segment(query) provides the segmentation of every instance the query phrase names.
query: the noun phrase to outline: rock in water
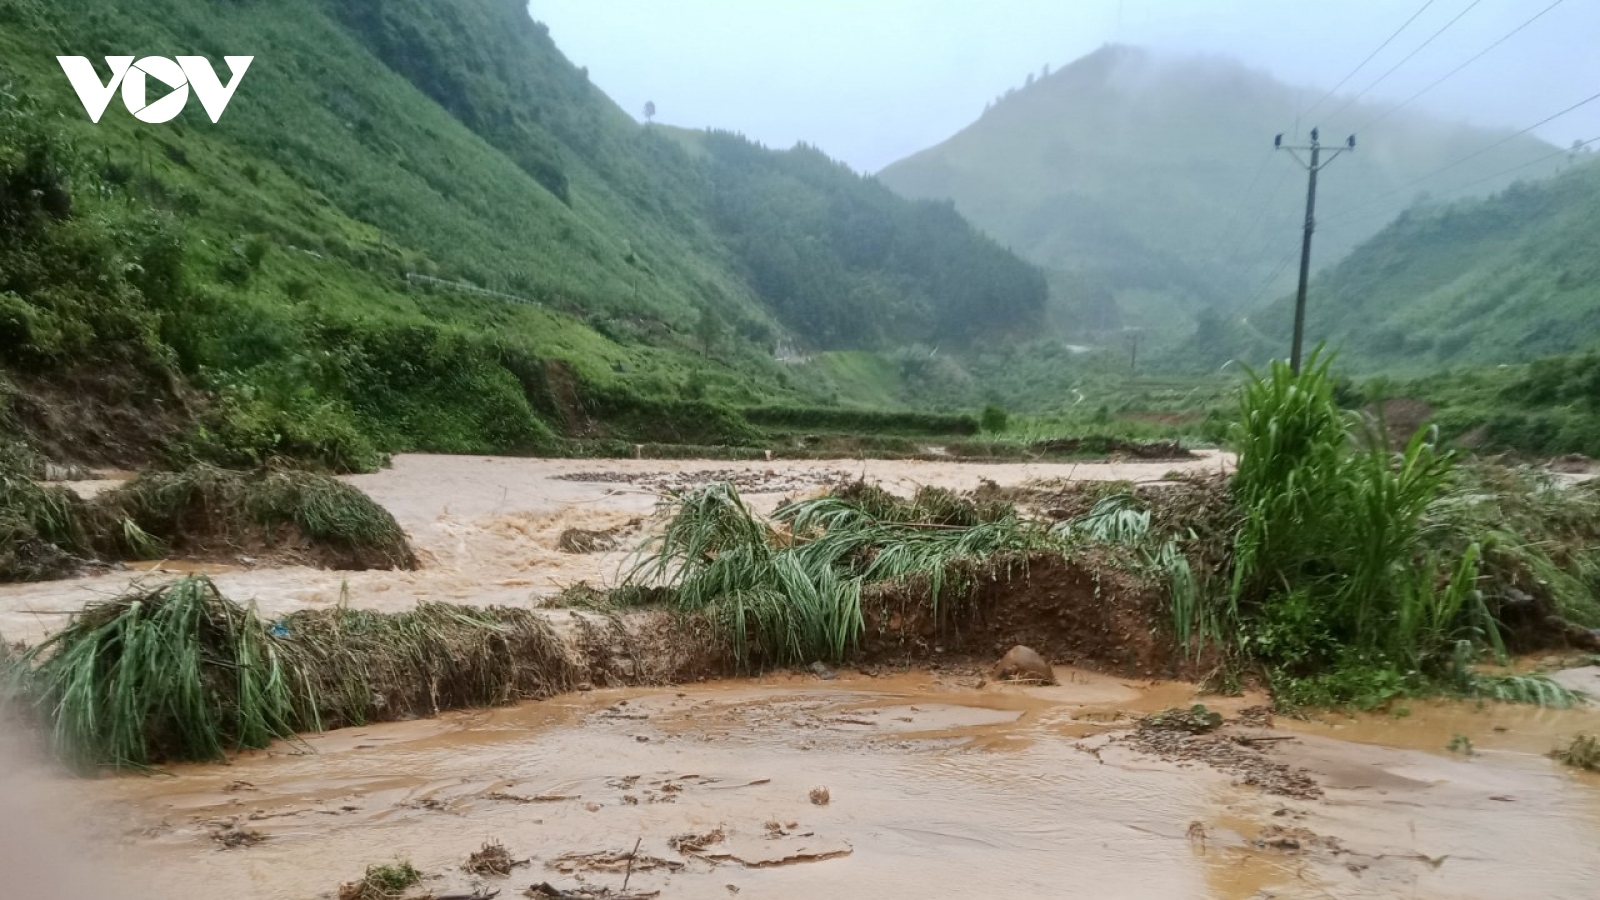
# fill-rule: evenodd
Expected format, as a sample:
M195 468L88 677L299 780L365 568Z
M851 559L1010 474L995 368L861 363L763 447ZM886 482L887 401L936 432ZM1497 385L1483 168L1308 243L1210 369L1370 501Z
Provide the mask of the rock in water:
M1037 682L1041 684L1051 685L1056 684L1052 667L1037 652L1025 646L1016 645L995 665L995 677L1001 679Z

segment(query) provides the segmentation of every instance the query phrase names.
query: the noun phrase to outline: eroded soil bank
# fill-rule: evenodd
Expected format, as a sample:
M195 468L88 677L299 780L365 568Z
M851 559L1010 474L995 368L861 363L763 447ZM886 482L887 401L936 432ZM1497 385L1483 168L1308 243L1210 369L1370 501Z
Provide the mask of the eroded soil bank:
M1600 872L1600 780L1566 771L1541 754L1559 738L1600 725L1596 712L1415 703L1403 725L1371 716L1269 726L1258 710L1213 738L1311 780L1321 797L1285 795L1195 758L1150 756L1129 734L1137 715L1196 701L1191 685L1135 682L1058 667L1059 687L983 684L972 674L777 678L665 689L594 691L503 709L341 731L216 765L176 767L159 776L75 780L36 769L6 824L69 822L53 846L64 858L93 859L119 897L303 899L328 895L372 864L407 858L428 876L419 889L441 897L497 888L514 897L533 884L620 891L628 856L639 841L629 888L669 898L958 897L1590 897ZM522 861L506 879L461 870L469 854L493 839ZM1232 718L1262 700L1201 698ZM1472 740L1474 756L1444 750L1454 733Z

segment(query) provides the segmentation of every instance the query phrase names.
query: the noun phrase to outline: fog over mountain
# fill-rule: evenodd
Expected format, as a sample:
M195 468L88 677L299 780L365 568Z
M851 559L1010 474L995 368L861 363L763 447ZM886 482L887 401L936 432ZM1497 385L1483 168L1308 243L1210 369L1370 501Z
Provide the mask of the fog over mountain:
M1262 0L1207 0L1178 4L1157 0L1010 0L996 5L940 0L898 0L746 3L739 0L684 0L667 5L643 0L533 0L529 8L557 34L565 53L626 109L639 116L647 100L657 103L660 121L691 127L726 127L780 148L804 139L861 170L874 171L947 138L976 118L986 103L1048 64L1058 68L1110 42L1145 47L1166 55L1228 56L1297 87L1312 120L1340 104L1339 97L1318 105L1319 98L1349 75L1339 92L1387 105L1404 102L1483 51L1483 55L1413 102L1422 111L1483 126L1525 127L1600 91L1600 56L1592 48L1600 27L1600 4L1578 0L1455 0L1426 4L1357 0L1336 4L1292 4ZM1600 136L1600 102L1538 128L1537 135L1560 146ZM1544 10L1544 14L1495 48L1487 49ZM1293 108L1284 112L1282 129L1295 127Z

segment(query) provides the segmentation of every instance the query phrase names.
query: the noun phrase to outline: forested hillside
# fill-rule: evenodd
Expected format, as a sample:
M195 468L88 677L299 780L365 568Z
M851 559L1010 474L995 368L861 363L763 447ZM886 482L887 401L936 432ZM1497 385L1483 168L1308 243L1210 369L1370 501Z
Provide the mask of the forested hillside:
M1308 338L1337 348L1345 366L1355 370L1416 373L1446 365L1514 363L1590 349L1600 342L1600 159L1584 153L1559 177L1515 185L1488 199L1421 205L1408 211L1313 283L1307 318ZM1282 343L1292 325L1292 298L1283 298L1269 310L1250 316L1247 334Z
M1425 192L1446 193L1469 185L1480 194L1556 168L1556 158L1498 178L1485 176L1546 157L1555 149L1533 138L1518 138L1437 175L1429 174L1507 133L1436 121L1409 110L1382 119L1382 107L1332 98L1297 127L1300 111L1324 92L1285 84L1234 62L1213 58L1165 59L1137 48L1110 46L1005 94L973 124L946 142L894 164L880 174L886 184L909 197L952 198L960 211L1020 254L1061 274L1055 278L1056 324L1074 335L1134 324L1169 334L1186 334L1201 309L1229 311L1269 298L1293 284L1304 205L1305 171L1272 147L1274 133L1299 143L1319 124L1324 144L1341 145L1348 133L1359 132L1359 147L1324 173L1318 216L1330 224L1318 233L1317 264L1334 263Z
M10 424L59 453L112 462L170 452L243 462L285 452L347 468L370 467L380 450L550 452L565 438L717 442L737 437L742 426L728 406L827 398L828 386L796 382L771 358L777 345L880 347L895 341L959 337L952 323L971 321L974 332L1027 327L1044 303L1041 276L938 204L908 202L806 150L776 154L724 135L705 138L705 153L661 129L637 124L594 87L517 0L285 0L281 2L0 0L0 178L7 187L0 199L0 352ZM220 122L212 124L196 102L170 125L140 124L115 99L99 125L90 124L54 57L103 55L257 57Z

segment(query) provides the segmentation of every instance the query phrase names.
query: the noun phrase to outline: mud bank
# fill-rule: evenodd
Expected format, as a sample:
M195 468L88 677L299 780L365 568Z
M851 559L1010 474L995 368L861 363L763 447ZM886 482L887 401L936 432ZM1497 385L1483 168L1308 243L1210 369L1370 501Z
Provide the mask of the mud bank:
M13 803L53 804L76 821L75 845L114 876L175 900L219 897L284 900L327 896L370 864L409 858L426 876L419 890L441 896L485 889L516 897L531 884L619 889L625 876L617 861L639 847L629 887L668 898L960 897L1441 898L1589 897L1600 869L1592 849L1600 833L1600 779L1569 773L1535 751L1565 734L1599 725L1594 712L1416 703L1409 716L1415 748L1345 740L1338 733L1382 741L1389 723L1372 717L1229 727L1273 739L1262 753L1315 779L1323 799L1275 796L1211 766L1139 753L1125 737L1138 715L1197 700L1190 684L1119 679L1061 667L1056 687L977 686L971 676L785 677L684 688L601 690L496 710L342 731L213 765L171 768L160 777L81 781L35 772L45 789ZM503 879L461 871L468 855L493 839L525 863ZM1452 755L1434 740L1446 731L1468 733L1480 752ZM1261 698L1204 699L1231 718Z

